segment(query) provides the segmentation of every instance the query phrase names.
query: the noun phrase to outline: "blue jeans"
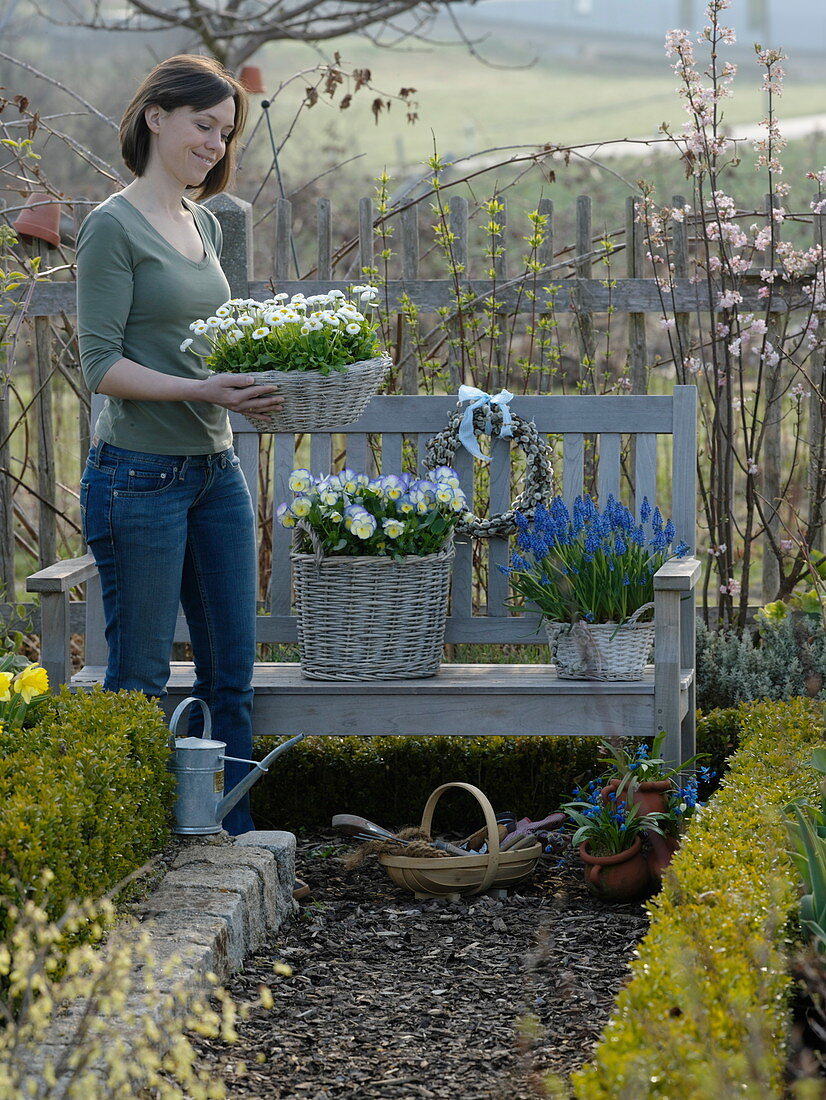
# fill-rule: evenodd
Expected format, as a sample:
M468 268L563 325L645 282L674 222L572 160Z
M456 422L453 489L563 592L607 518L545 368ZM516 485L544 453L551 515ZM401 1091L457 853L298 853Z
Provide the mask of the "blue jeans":
M256 594L256 538L250 495L233 448L211 455L171 456L129 451L95 440L81 482L81 512L84 536L99 568L109 658L104 685L105 690L139 690L152 697L165 695L179 601L189 626L195 669L193 695L204 700L212 713L214 738L227 744L227 755L249 759L252 751L252 673L255 656ZM234 835L254 828L247 794L224 819L224 828ZM227 761L225 778L227 792L249 771L249 765ZM202 735L201 707L191 707L189 735Z

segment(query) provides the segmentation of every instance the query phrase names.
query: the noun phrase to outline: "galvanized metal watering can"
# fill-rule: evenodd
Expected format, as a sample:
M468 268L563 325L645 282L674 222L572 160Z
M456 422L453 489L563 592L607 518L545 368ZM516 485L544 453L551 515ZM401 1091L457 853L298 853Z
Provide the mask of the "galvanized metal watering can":
M179 834L202 835L220 833L222 820L254 783L264 775L275 758L303 739L305 734L299 734L278 746L260 762L225 755L226 743L211 739L212 721L208 707L203 700L189 696L179 704L171 717L169 745L173 753L167 767L177 778L177 800L174 808L176 824L173 831ZM203 737L175 737L177 723L191 704L201 705L204 720ZM224 760L253 764L255 768L228 793L224 795Z

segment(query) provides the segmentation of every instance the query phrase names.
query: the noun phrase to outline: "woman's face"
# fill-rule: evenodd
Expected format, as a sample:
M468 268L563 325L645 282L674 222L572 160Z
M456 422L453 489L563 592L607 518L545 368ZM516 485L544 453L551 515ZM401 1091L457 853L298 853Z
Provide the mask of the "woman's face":
M200 186L209 171L225 156L226 142L233 129L235 120L235 101L231 96L211 107L197 108L185 106L166 111L158 105L151 105L146 112L146 122L153 136L148 169L159 168L184 188Z

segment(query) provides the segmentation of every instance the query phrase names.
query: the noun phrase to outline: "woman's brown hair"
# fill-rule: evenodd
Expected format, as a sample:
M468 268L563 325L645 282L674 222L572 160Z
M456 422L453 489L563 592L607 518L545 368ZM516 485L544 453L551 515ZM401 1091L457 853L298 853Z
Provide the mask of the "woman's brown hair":
M192 192L201 201L225 190L233 176L235 165L235 139L243 129L246 120L248 101L246 92L237 80L218 62L211 58L194 55L176 55L157 65L144 79L125 111L120 124L121 153L125 164L138 178L144 174L149 159L150 132L145 119L145 111L152 105L158 105L167 112L180 107L207 109L230 97L235 100L235 117L233 129L226 142L225 154L206 176L202 184Z

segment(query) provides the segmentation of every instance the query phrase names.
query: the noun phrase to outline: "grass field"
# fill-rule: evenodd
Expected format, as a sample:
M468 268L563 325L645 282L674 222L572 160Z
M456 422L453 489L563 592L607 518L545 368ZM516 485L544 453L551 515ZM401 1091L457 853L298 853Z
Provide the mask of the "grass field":
M675 90L677 81L663 53L661 66L607 63L544 58L531 68L492 68L482 64L459 46L389 52L355 39L344 39L338 44L343 66L370 68L375 86L391 94L403 87L416 87L419 119L413 126L405 121L403 109L397 104L375 124L369 108L373 95L362 90L347 112L321 102L308 113L301 142L338 143L348 156L360 151L376 173L384 166L412 168L432 154L434 139L441 153L459 156L505 145L577 144L614 141L624 138L654 138L662 121L678 127L685 116ZM757 124L765 111L760 72L754 62L741 63L733 98L726 103L725 123L732 127ZM826 113L826 79L813 82L795 78L793 65L777 108L782 119ZM315 62L315 53L299 44L270 44L257 55L269 86ZM300 80L277 98L271 113L276 134L282 134L303 94L304 82ZM501 43L499 55L512 65L531 56L515 36ZM289 171L291 159L289 144L284 154L284 169ZM265 145L265 132L261 129L255 141Z

